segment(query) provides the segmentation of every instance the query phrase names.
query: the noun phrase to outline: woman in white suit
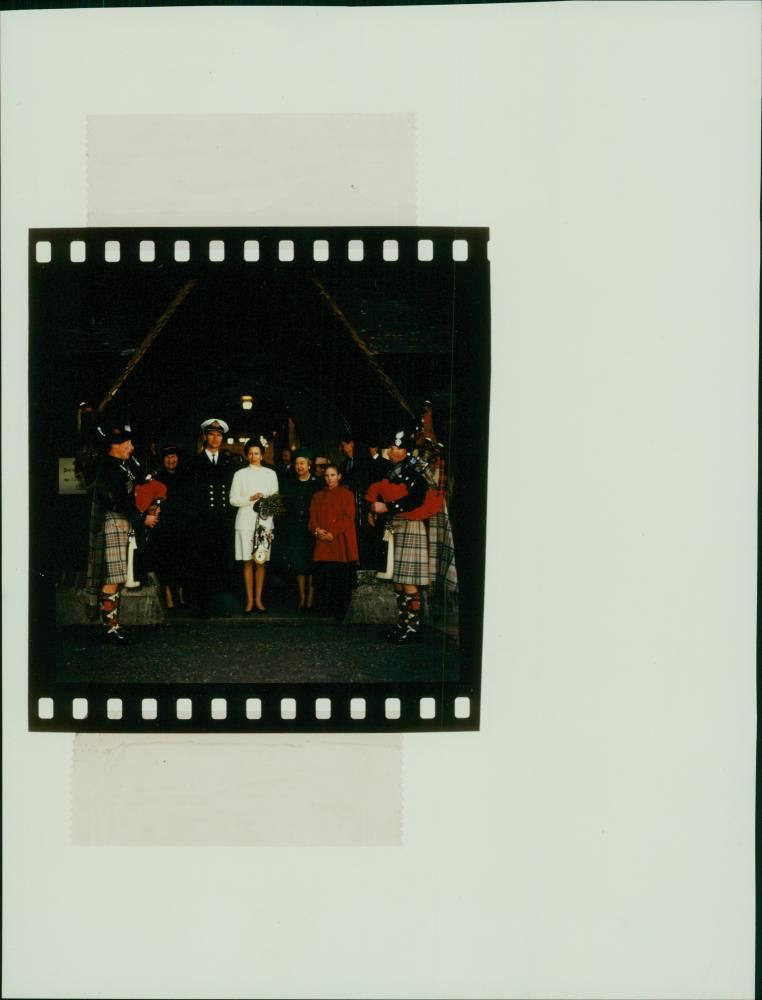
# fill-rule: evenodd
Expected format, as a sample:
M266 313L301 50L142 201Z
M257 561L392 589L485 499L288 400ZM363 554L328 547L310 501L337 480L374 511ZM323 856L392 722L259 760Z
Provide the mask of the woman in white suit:
M243 562L243 576L246 594L245 614L252 613L255 609L261 613L267 612L262 603L262 593L265 575L265 566L270 557L270 548L274 531L274 520L272 516L263 517L258 513L259 501L278 492L278 480L274 470L262 466L263 450L258 441L248 440L243 451L249 465L235 473L230 490L230 504L238 509L235 524L235 544L236 560Z

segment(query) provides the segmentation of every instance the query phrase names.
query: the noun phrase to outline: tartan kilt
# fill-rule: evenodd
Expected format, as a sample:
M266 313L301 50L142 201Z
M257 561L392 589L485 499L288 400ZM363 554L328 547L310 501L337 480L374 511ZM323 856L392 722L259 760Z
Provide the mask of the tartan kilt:
M92 540L88 570L87 586L89 590L96 590L103 584L121 584L127 580L127 556L130 527L129 521L113 512L106 511L102 529L96 532Z
M432 581L443 583L446 589L452 593L457 592L458 584L453 538L446 503L442 510L428 519L430 571Z
M430 582L429 559L426 522L410 520L397 516L392 521L394 556L393 583L427 586Z

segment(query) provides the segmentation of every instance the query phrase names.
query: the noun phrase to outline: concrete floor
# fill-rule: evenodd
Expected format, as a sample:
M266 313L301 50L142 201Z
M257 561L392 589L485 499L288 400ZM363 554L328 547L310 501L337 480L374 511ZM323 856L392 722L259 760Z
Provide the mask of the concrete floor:
M375 682L459 680L460 672L457 625L434 624L425 607L420 644L400 648L383 637L381 633L396 622L396 603L389 581L376 581L373 573L363 573L344 624L337 625L332 619L298 612L295 592L274 574L268 574L264 597L269 613L246 615L242 612L243 594L238 580L211 600L209 619L199 620L188 607L165 613L154 578L138 591L124 595L122 621L124 627L137 641L117 648L103 643L101 625L88 623L83 592L71 587L57 589L58 621L54 643L58 682L174 683L300 683Z
M193 683L313 682L317 683L458 680L459 656L456 644L445 633L425 626L421 631L421 643L402 649L381 636L378 624L336 624L328 619L316 619L310 616L244 615L200 621L189 616L177 615L163 625L139 625L124 629L134 635L136 641L118 648L102 643L100 626L72 625L58 627L56 634L56 673L58 682Z

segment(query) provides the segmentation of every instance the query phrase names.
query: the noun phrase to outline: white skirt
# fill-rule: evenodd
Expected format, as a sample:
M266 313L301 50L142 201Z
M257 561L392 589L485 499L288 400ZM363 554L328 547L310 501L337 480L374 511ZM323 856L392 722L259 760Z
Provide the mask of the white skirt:
M237 561L249 561L255 557L254 549L255 529L241 529L235 528L235 557ZM256 561L261 564L270 560L270 555L271 545L260 547L260 557ZM263 527L272 524L272 519L268 518L263 523ZM269 530L271 533L272 529L270 526Z

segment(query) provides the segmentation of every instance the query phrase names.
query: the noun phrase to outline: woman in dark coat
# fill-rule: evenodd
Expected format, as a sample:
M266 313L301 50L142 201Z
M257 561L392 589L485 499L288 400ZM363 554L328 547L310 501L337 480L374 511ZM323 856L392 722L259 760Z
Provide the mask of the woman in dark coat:
M178 605L185 606L184 588L187 574L186 557L189 535L185 508L187 488L186 472L181 464L178 448L171 445L164 448L162 454L162 468L154 478L166 487L166 495L161 504L159 522L152 537L155 557L155 567L162 586L167 610L172 612Z
M312 497L322 484L311 473L312 454L304 449L296 451L292 457L294 474L283 482L282 487L286 508L283 524L282 556L289 570L296 578L299 597L299 610L304 611L312 608L314 596L312 565L314 539L309 531L309 513Z

